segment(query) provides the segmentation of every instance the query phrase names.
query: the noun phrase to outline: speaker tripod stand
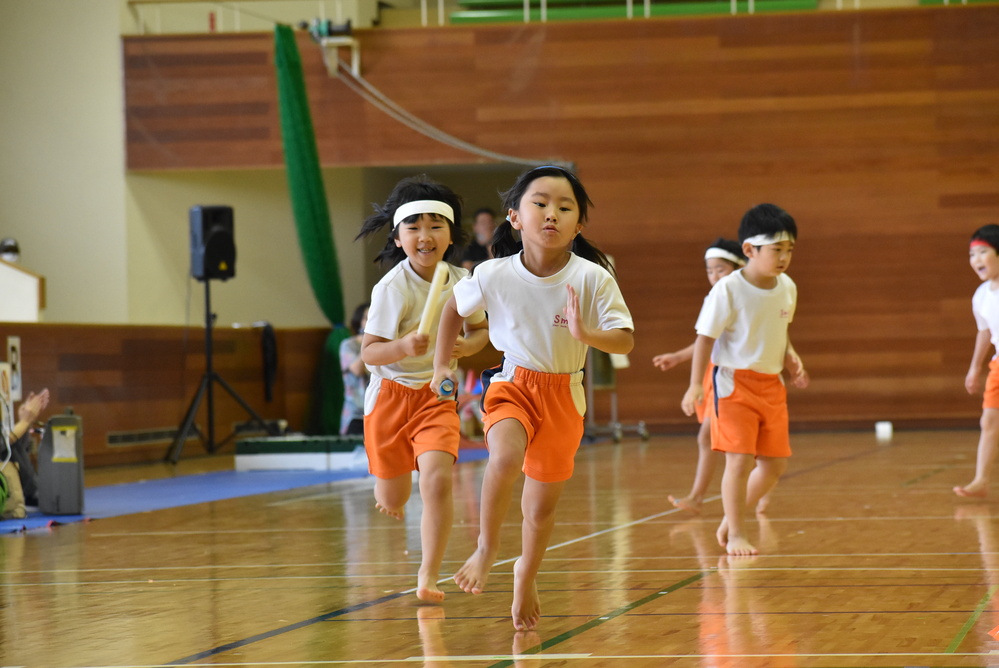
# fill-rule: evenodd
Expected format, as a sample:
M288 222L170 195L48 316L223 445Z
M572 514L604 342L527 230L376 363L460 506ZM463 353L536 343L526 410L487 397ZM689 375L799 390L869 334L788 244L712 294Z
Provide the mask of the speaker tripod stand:
M252 423L257 424L271 436L279 435L277 428L266 423L213 368L213 325L215 317L211 310L210 281L207 277L203 279L205 286L205 346L206 368L196 392L190 403L182 423L178 429L175 439L165 459L175 464L179 461L181 453L192 427L203 398L207 398L207 438L204 448L213 455L216 449L214 421L214 400L213 385L217 383L241 406L252 419Z

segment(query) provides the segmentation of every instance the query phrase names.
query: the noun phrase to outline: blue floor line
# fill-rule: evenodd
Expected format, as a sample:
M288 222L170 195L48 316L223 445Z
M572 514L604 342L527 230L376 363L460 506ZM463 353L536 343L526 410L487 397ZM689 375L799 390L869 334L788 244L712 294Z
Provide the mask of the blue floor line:
M87 488L84 492L84 513L80 515L55 515L42 513L37 509L30 509L27 518L0 521L0 534L13 533L77 522L146 512L324 484L348 479L368 477L367 469L362 468L322 471L300 470L260 471L223 471ZM485 459L487 455L485 449L462 449L459 454L459 462Z

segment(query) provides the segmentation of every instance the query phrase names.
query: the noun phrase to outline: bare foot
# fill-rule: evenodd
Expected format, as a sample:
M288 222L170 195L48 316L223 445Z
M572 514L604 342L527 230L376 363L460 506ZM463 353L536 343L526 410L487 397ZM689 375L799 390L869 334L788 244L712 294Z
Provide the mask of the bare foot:
M668 495L668 499L673 506L679 509L696 514L700 514L701 511L702 501L692 496L677 498L672 495Z
M730 538L729 539L726 546L726 553L731 556L749 556L758 554L758 550L747 540L740 537Z
M438 586L436 582L437 577L429 578L424 578L422 575L418 577L418 586L416 592L418 599L426 603L438 604L444 601L445 594Z
M514 628L518 631L533 631L540 619L540 602L536 586L536 581L533 577L528 581L520 572L521 559L517 559L514 565L514 596L511 610Z
M716 536L719 546L726 548L728 541L728 535L729 531L726 518L724 516L716 532Z
M987 498L988 494L987 484L986 485L973 482L966 487L956 486L952 490L957 496L965 498Z
M376 501L376 508L382 513L399 520L403 519L405 515L404 507L395 509L389 508Z
M466 561L456 573L453 578L458 587L467 593L480 594L485 590L485 586L492 566L492 559L483 553L482 549L478 548Z

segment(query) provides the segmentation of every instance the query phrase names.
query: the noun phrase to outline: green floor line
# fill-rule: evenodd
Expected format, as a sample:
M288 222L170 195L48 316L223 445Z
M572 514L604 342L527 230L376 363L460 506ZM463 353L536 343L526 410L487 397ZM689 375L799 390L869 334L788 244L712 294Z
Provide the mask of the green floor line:
M992 586L987 591L968 620L962 627L945 651L945 653L954 653L968 634L988 605L992 597L999 587L999 586Z
M655 600L664 595L674 592L698 581L717 571L713 569L712 570L700 572L643 598L628 604L611 612L593 619L577 627L552 638L534 647L524 650L521 655L538 654L593 628ZM491 665L489 668L504 668L515 665L514 660L505 660Z

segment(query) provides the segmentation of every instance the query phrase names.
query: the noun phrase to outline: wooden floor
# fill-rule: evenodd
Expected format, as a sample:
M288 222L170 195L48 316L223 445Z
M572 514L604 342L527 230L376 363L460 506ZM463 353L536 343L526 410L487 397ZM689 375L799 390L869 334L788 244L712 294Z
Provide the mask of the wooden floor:
M519 511L511 508L503 550L485 595L460 594L451 584L443 606L420 606L412 593L419 556L418 500L412 501L404 524L376 513L368 479L95 521L0 538L3 571L0 616L0 666L138 666L203 664L237 666L333 666L590 667L973 666L999 665L999 643L987 633L999 624L999 546L996 534L999 504L959 502L950 487L970 480L977 434L971 431L897 432L891 446L878 445L872 433L798 434L788 474L776 490L768 518L751 526L763 555L734 562L723 556L713 538L721 502L713 495L701 519L670 509L665 495L687 491L696 457L692 437L584 445L559 509L559 523L539 578L544 618L537 633L515 634L510 623L511 567L519 547ZM481 462L458 465L455 475L456 522L444 566L448 574L458 567L474 546ZM88 484L173 473L169 467L88 473ZM189 468L229 465L224 458L183 465Z

